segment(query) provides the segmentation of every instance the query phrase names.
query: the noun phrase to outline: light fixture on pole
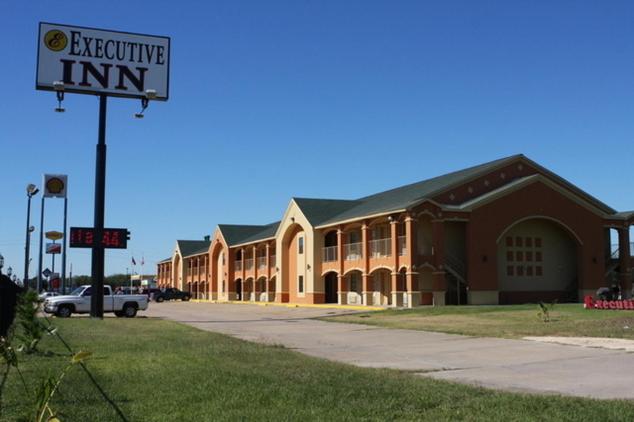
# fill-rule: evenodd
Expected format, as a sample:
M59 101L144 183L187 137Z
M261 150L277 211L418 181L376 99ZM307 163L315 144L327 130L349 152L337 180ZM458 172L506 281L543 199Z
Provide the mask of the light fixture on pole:
M145 92L145 97L141 98L141 102L142 108L140 112L134 114L134 117L138 119L142 119L144 116L144 112L147 108L149 104L149 100L155 99L157 95L156 90L151 89L147 89Z
M58 102L58 108L57 106L53 111L62 113L65 112L65 108L62 107L62 102L64 99L64 83L61 81L54 81L53 83L53 87L56 92L56 94Z
M30 235L36 228L30 225L30 220L31 198L39 192L39 189L33 184L28 184L26 188L27 195L28 199L27 206L26 236L25 251L25 258L24 281L24 286L28 287L30 256Z

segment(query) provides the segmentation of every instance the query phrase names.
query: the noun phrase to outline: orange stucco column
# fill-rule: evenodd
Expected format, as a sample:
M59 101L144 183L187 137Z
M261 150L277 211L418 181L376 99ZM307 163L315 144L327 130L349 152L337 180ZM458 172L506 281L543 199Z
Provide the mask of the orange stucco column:
M630 267L631 258L630 257L631 253L630 246L629 227L618 229L619 239L619 266L620 270L619 277L623 297L630 298L632 294L632 281Z
M337 262L338 266L337 287L338 304L342 305L347 303L347 295L344 291L344 279L343 274L344 270L343 245L343 239L344 233L340 225L337 231Z
M418 274L414 271L418 262L417 256L416 239L416 219L408 215L405 220L406 244L406 252L409 256L410 267L407 272L405 282L406 292L405 301L404 306L411 307L420 305L420 291L416 283Z

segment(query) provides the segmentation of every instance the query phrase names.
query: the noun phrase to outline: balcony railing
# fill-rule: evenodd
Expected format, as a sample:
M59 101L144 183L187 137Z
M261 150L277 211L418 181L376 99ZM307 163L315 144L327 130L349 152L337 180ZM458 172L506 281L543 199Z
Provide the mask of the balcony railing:
M234 263L234 267L235 271L242 271L242 261L240 260L236 260Z
M398 246L399 256L404 256L407 254L406 243L406 236L399 236L398 239Z
M348 261L360 260L362 257L362 243L354 243L344 244L344 259Z
M257 266L258 270L265 269L266 269L266 257L258 257L257 260Z
M326 247L322 248L322 262L330 262L337 261L338 247L336 246L329 246L331 247Z
M247 270L251 270L253 267L254 262L253 258L249 258L245 259L245 269Z
M391 238L386 238L382 239L371 240L369 243L370 255L372 258L387 257L391 255Z

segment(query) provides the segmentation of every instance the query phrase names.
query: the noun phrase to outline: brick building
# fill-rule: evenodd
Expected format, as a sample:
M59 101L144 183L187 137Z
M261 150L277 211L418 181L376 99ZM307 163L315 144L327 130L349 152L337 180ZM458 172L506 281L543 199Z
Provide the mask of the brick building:
M191 291L194 297L224 301L232 300L406 306L456 304L502 304L557 300L576 301L604 286L618 282L628 296L632 289L632 266L629 226L634 225L634 212L618 212L557 175L522 155L516 155L354 200L292 198L280 221L262 226L218 224L212 236L202 241L177 241L171 257L158 263L159 286L172 286ZM618 238L618 247L612 246L610 238Z

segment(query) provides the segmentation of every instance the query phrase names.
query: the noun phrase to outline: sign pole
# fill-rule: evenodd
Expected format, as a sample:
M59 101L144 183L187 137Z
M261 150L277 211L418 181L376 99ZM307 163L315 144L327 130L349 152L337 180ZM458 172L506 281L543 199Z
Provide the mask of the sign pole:
M43 251L44 224L44 219L45 197L42 193L41 208L40 223L39 254L38 264L37 283L37 292L39 295L41 288L42 271Z
M99 117L98 140L96 148L95 198L94 221L94 245L92 249L92 269L91 273L92 283L91 308L91 317L103 319L103 302L104 298L103 294L104 278L104 256L103 237L105 213L105 188L106 166L106 144L105 140L107 105L107 96L104 94L99 94Z
M52 257L52 272L55 273L55 253L51 253ZM56 243L54 239L53 241L53 245L57 244ZM47 252L48 254L48 251ZM49 287L50 289L50 286Z
M61 273L62 281L62 294L66 294L66 264L67 256L66 258L67 244L67 203L68 201L67 196L64 199L64 206L63 229L63 239L62 254L63 252L62 259L62 275Z

